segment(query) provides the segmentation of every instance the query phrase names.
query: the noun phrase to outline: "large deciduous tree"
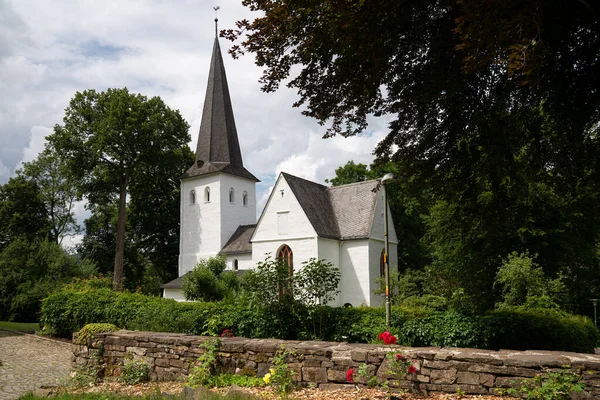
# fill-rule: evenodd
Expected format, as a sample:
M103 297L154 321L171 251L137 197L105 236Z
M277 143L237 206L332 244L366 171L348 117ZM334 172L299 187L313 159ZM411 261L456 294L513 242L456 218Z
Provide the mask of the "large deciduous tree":
M189 126L178 112L171 109L158 97L148 98L138 94L132 94L125 88L98 92L91 90L76 93L65 111L64 124L55 126L53 134L49 137L49 141L68 162L69 168L78 179L81 190L92 204L108 204L113 198L118 197L118 211L113 282L113 288L118 291L122 286L126 224L126 215L128 188L152 169L175 151L179 151L190 139L188 132Z
M429 220L427 243L434 261L431 271L447 280L463 279L471 293L490 304L493 278L502 258L513 251L537 253L540 265L549 268L550 278L562 270L574 279L567 284L582 304L594 288L586 283L596 279L598 266L594 247L600 230L600 214L594 205L600 192L600 140L597 133L600 120L600 2L547 0L501 1L453 0L302 1L244 0L245 6L263 13L252 21L238 21L238 29L221 32L224 37L242 41L231 49L235 57L246 51L256 54L256 64L265 68L261 81L265 91L275 91L283 81L298 92L297 106L304 106L303 113L329 125L326 135L354 135L365 129L368 115L393 115L388 136L375 149L381 161L392 160L397 164L400 178L414 187L429 190L436 205L435 218Z

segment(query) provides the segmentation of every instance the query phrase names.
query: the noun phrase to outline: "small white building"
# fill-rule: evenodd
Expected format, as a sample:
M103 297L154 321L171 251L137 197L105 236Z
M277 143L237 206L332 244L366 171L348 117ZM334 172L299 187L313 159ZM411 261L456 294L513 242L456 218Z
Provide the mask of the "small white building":
M383 223L384 207L379 181L375 180L334 187L329 187L281 172L257 223L255 185L258 180L243 165L220 47L215 37L208 83L197 147L195 162L181 178L179 278L162 286L164 297L182 300L181 278L196 265L199 259L222 254L226 255L229 269L239 271L250 269L269 254L282 259L294 271L311 258L325 259L341 270L340 294L333 305L382 305L383 297L373 293L378 287L377 279L383 277L384 231ZM397 260L397 237L389 210L389 260Z

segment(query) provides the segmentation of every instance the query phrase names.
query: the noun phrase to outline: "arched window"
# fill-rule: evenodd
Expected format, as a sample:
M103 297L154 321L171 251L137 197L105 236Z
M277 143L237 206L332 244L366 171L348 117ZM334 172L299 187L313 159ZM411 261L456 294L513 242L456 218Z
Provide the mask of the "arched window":
M382 249L380 257L380 277L383 278L385 277L385 249Z
M206 187L204 193L204 201L206 202L210 202L210 188L208 187Z
M286 265L288 267L289 275L293 275L293 253L290 247L286 245L283 245L279 250L277 254L277 258L281 260L285 266Z
M233 265L233 270L236 271L239 269L238 259L235 259Z
M247 206L248 204L248 194L245 190L243 193L243 206Z
M191 190L190 193L190 204L192 204L192 205L196 203L196 197L195 190Z
M235 192L233 188L230 188L229 191L229 201L230 203L234 203L235 199Z

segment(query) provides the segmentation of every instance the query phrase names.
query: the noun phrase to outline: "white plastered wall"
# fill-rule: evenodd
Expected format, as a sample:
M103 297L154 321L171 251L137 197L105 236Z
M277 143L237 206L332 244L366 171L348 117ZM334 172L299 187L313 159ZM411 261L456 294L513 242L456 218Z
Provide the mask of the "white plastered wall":
M255 230L252 240L252 256L254 265L266 258L266 253L270 253L273 259L281 246L286 244L292 249L294 270L299 270L302 262L306 261L313 257L317 257L318 253L317 235L308 218L284 178L280 175L275 185Z
M208 175L182 180L181 185L180 214L181 215L180 234L179 277L193 269L200 258L207 258L217 255L239 225L255 224L256 218L256 206L255 181L223 173ZM245 190L248 195L248 203L245 207L241 199ZM234 202L229 201L229 189L234 188ZM210 188L210 201L205 201L206 188ZM192 205L190 193L195 190L195 203Z
M254 266L252 258L252 253L246 253L242 254L235 254L227 255L227 268L226 270L230 271L234 271L234 264L235 260L238 260L238 270L247 270L253 268Z
M179 289L163 289L163 297L165 298L174 299L181 302L186 301L182 291Z
M217 233L220 227L221 209L219 202L221 187L219 183L220 174L216 174L181 180L180 216L181 214L180 232L179 277L193 269L199 259L216 255L222 247L220 237ZM205 202L205 191L208 187L210 191L210 202ZM191 203L190 192L195 190L195 204Z
M335 268L340 268L340 264L341 242L337 240L333 239L323 238L318 238L318 256L314 257L319 260L323 260L323 259L332 263ZM340 283L337 290L340 290L340 294L332 301L327 305L332 306L340 306L344 303L342 302L343 296L341 278L340 279Z
M256 206L255 181L228 174L221 174L220 184L221 206L221 246L219 250L225 245L239 226L253 224L256 222ZM244 190L248 195L248 204L244 206L242 201ZM234 202L229 202L229 192L232 187L234 190Z
M363 239L361 240L350 240L342 242L340 254L341 272L341 280L340 284L342 292L340 300L341 304L349 303L354 307L362 305L370 305L371 298L370 293L371 287L369 273L369 239Z

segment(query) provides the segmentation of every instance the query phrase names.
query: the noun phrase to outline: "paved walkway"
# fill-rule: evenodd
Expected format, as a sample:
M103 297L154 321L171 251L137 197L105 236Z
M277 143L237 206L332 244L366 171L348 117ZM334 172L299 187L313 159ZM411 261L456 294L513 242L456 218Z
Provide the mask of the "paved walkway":
M44 386L51 386L56 385L58 379L68 377L71 367L72 345L31 335L26 335L0 330L0 379L0 400L10 400L15 399L28 392Z

